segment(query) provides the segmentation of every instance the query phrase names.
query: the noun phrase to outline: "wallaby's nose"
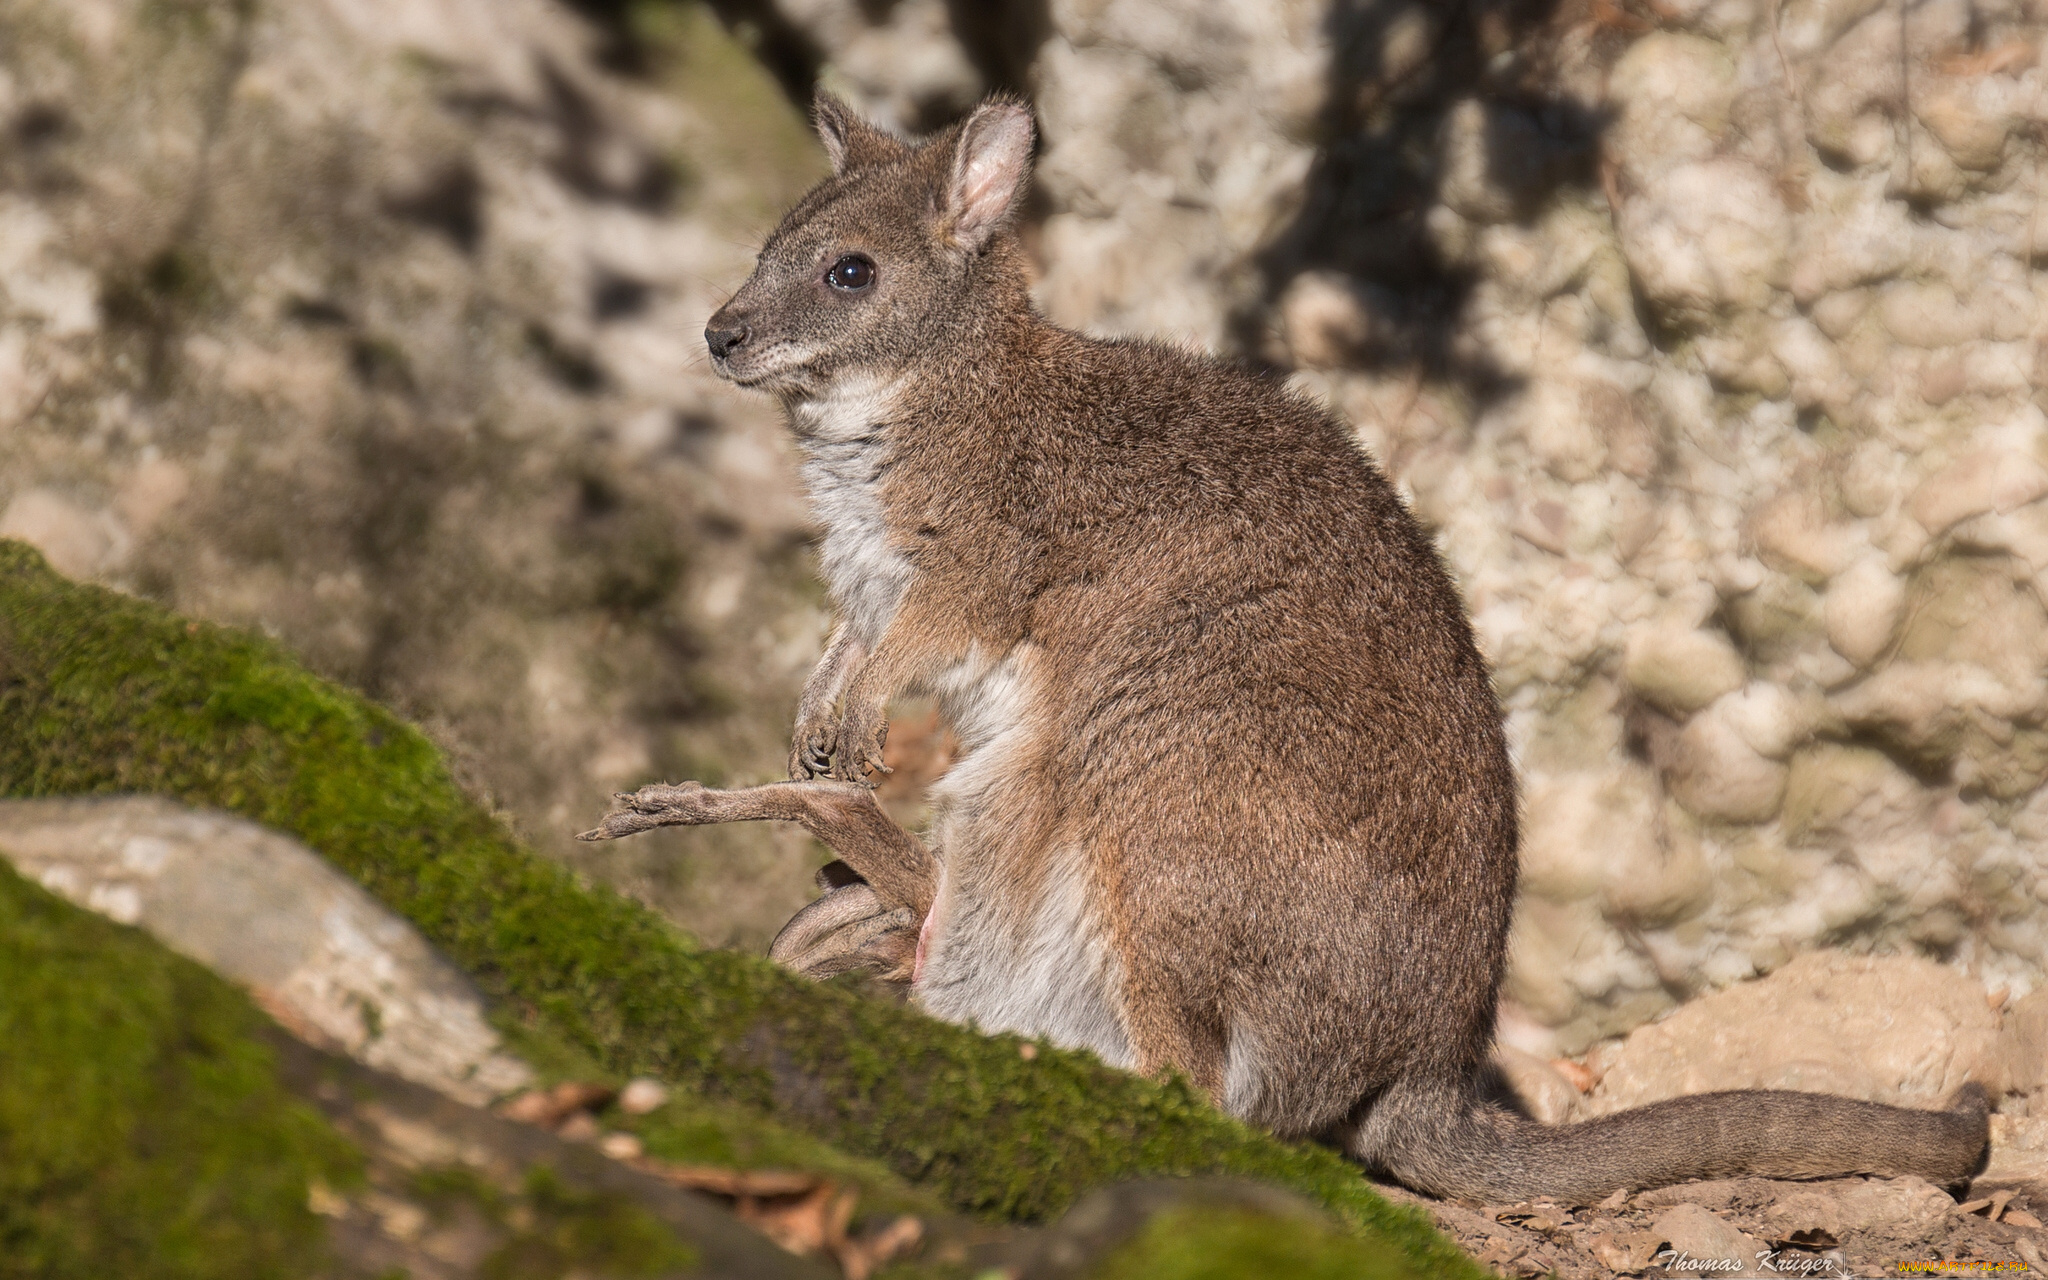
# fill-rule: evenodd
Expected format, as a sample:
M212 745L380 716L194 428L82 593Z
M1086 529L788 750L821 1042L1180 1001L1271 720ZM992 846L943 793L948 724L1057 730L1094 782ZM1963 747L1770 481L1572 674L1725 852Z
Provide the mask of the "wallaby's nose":
M742 324L722 328L715 316L713 322L705 331L705 339L712 356L723 360L732 351L746 342L751 332L750 327Z

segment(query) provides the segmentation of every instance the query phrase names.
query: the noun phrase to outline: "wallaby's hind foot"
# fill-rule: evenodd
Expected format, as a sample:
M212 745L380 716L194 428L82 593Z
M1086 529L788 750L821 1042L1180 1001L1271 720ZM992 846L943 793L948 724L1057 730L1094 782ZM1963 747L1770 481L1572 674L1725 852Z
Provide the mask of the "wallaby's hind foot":
M808 979L821 982L848 973L864 973L881 982L906 987L912 980L921 921L907 908L889 906L841 861L820 870L818 879L826 894L797 912L776 936L769 950L770 958Z

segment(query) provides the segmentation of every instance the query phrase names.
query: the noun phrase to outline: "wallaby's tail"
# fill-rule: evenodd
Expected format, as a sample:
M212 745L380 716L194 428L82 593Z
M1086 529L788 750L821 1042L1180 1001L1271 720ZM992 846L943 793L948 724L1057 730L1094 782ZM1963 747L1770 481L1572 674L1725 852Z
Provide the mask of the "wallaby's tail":
M1988 1145L1988 1098L1979 1084L1966 1084L1941 1111L1912 1110L1821 1094L1763 1090L1712 1093L1668 1100L1577 1124L1546 1126L1475 1098L1453 1086L1401 1083L1378 1097L1348 1142L1353 1156L1418 1190L1437 1195L1499 1204L1541 1197L1591 1204L1618 1189L1639 1189L1699 1178L1746 1176L1805 1178L1856 1174L1920 1176L1942 1187L1963 1183L1982 1169Z

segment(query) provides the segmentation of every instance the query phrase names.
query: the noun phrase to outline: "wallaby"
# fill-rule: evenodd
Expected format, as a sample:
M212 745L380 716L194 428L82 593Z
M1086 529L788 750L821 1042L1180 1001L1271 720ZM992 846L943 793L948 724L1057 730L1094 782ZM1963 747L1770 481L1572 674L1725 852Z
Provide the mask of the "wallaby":
M1912 1173L1949 1185L1975 1174L1987 1148L1987 1098L1970 1084L1941 1112L1792 1092L1734 1092L1682 1098L1580 1124L1547 1128L1483 1095L1517 872L1517 794L1500 710L1452 579L1391 486L1336 419L1264 375L1151 342L1093 339L1053 326L1031 307L1024 254L1008 228L1027 183L1035 131L1025 106L997 97L922 145L903 143L821 97L815 119L835 171L785 216L742 289L711 318L705 337L719 375L779 397L802 453L837 625L800 701L787 781L734 791L658 784L628 796L587 840L669 825L775 818L802 823L858 875L793 922L785 956L851 926L844 963L909 972L914 1000L935 1016L1080 1047L1140 1074L1176 1068L1230 1113L1282 1135L1332 1139L1368 1167L1427 1193L1498 1203L1546 1195L1589 1203L1615 1190L1742 1173L1782 1177ZM960 742L959 760L934 789L930 848L885 816L864 780L882 766L887 700L920 689L935 697Z

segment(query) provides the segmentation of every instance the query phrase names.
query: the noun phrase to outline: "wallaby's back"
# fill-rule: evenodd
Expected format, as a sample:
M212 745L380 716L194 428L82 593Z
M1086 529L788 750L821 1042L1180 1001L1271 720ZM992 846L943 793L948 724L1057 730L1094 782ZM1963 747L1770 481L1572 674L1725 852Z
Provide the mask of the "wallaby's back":
M921 149L906 148L826 104L820 122L838 171L778 229L749 285L713 321L710 339L722 373L781 394L805 450L842 623L805 703L844 704L830 730L798 730L831 748L833 775L852 779L879 753L878 706L911 687L937 693L965 748L935 799L938 873L920 929L915 991L937 1014L1079 1043L1138 1071L1179 1068L1234 1113L1287 1135L1336 1135L1361 1159L1426 1191L1480 1198L1596 1194L1704 1174L1918 1173L1947 1183L1968 1176L1984 1151L1984 1098L1970 1092L1949 1112L1914 1112L1816 1095L1757 1092L1687 1099L1551 1130L1479 1102L1515 889L1517 798L1499 710L1454 584L1392 488L1334 419L1266 378L1155 344L1089 339L1048 325L1028 305L1020 254L1003 229L1028 169L1029 117L998 101Z

